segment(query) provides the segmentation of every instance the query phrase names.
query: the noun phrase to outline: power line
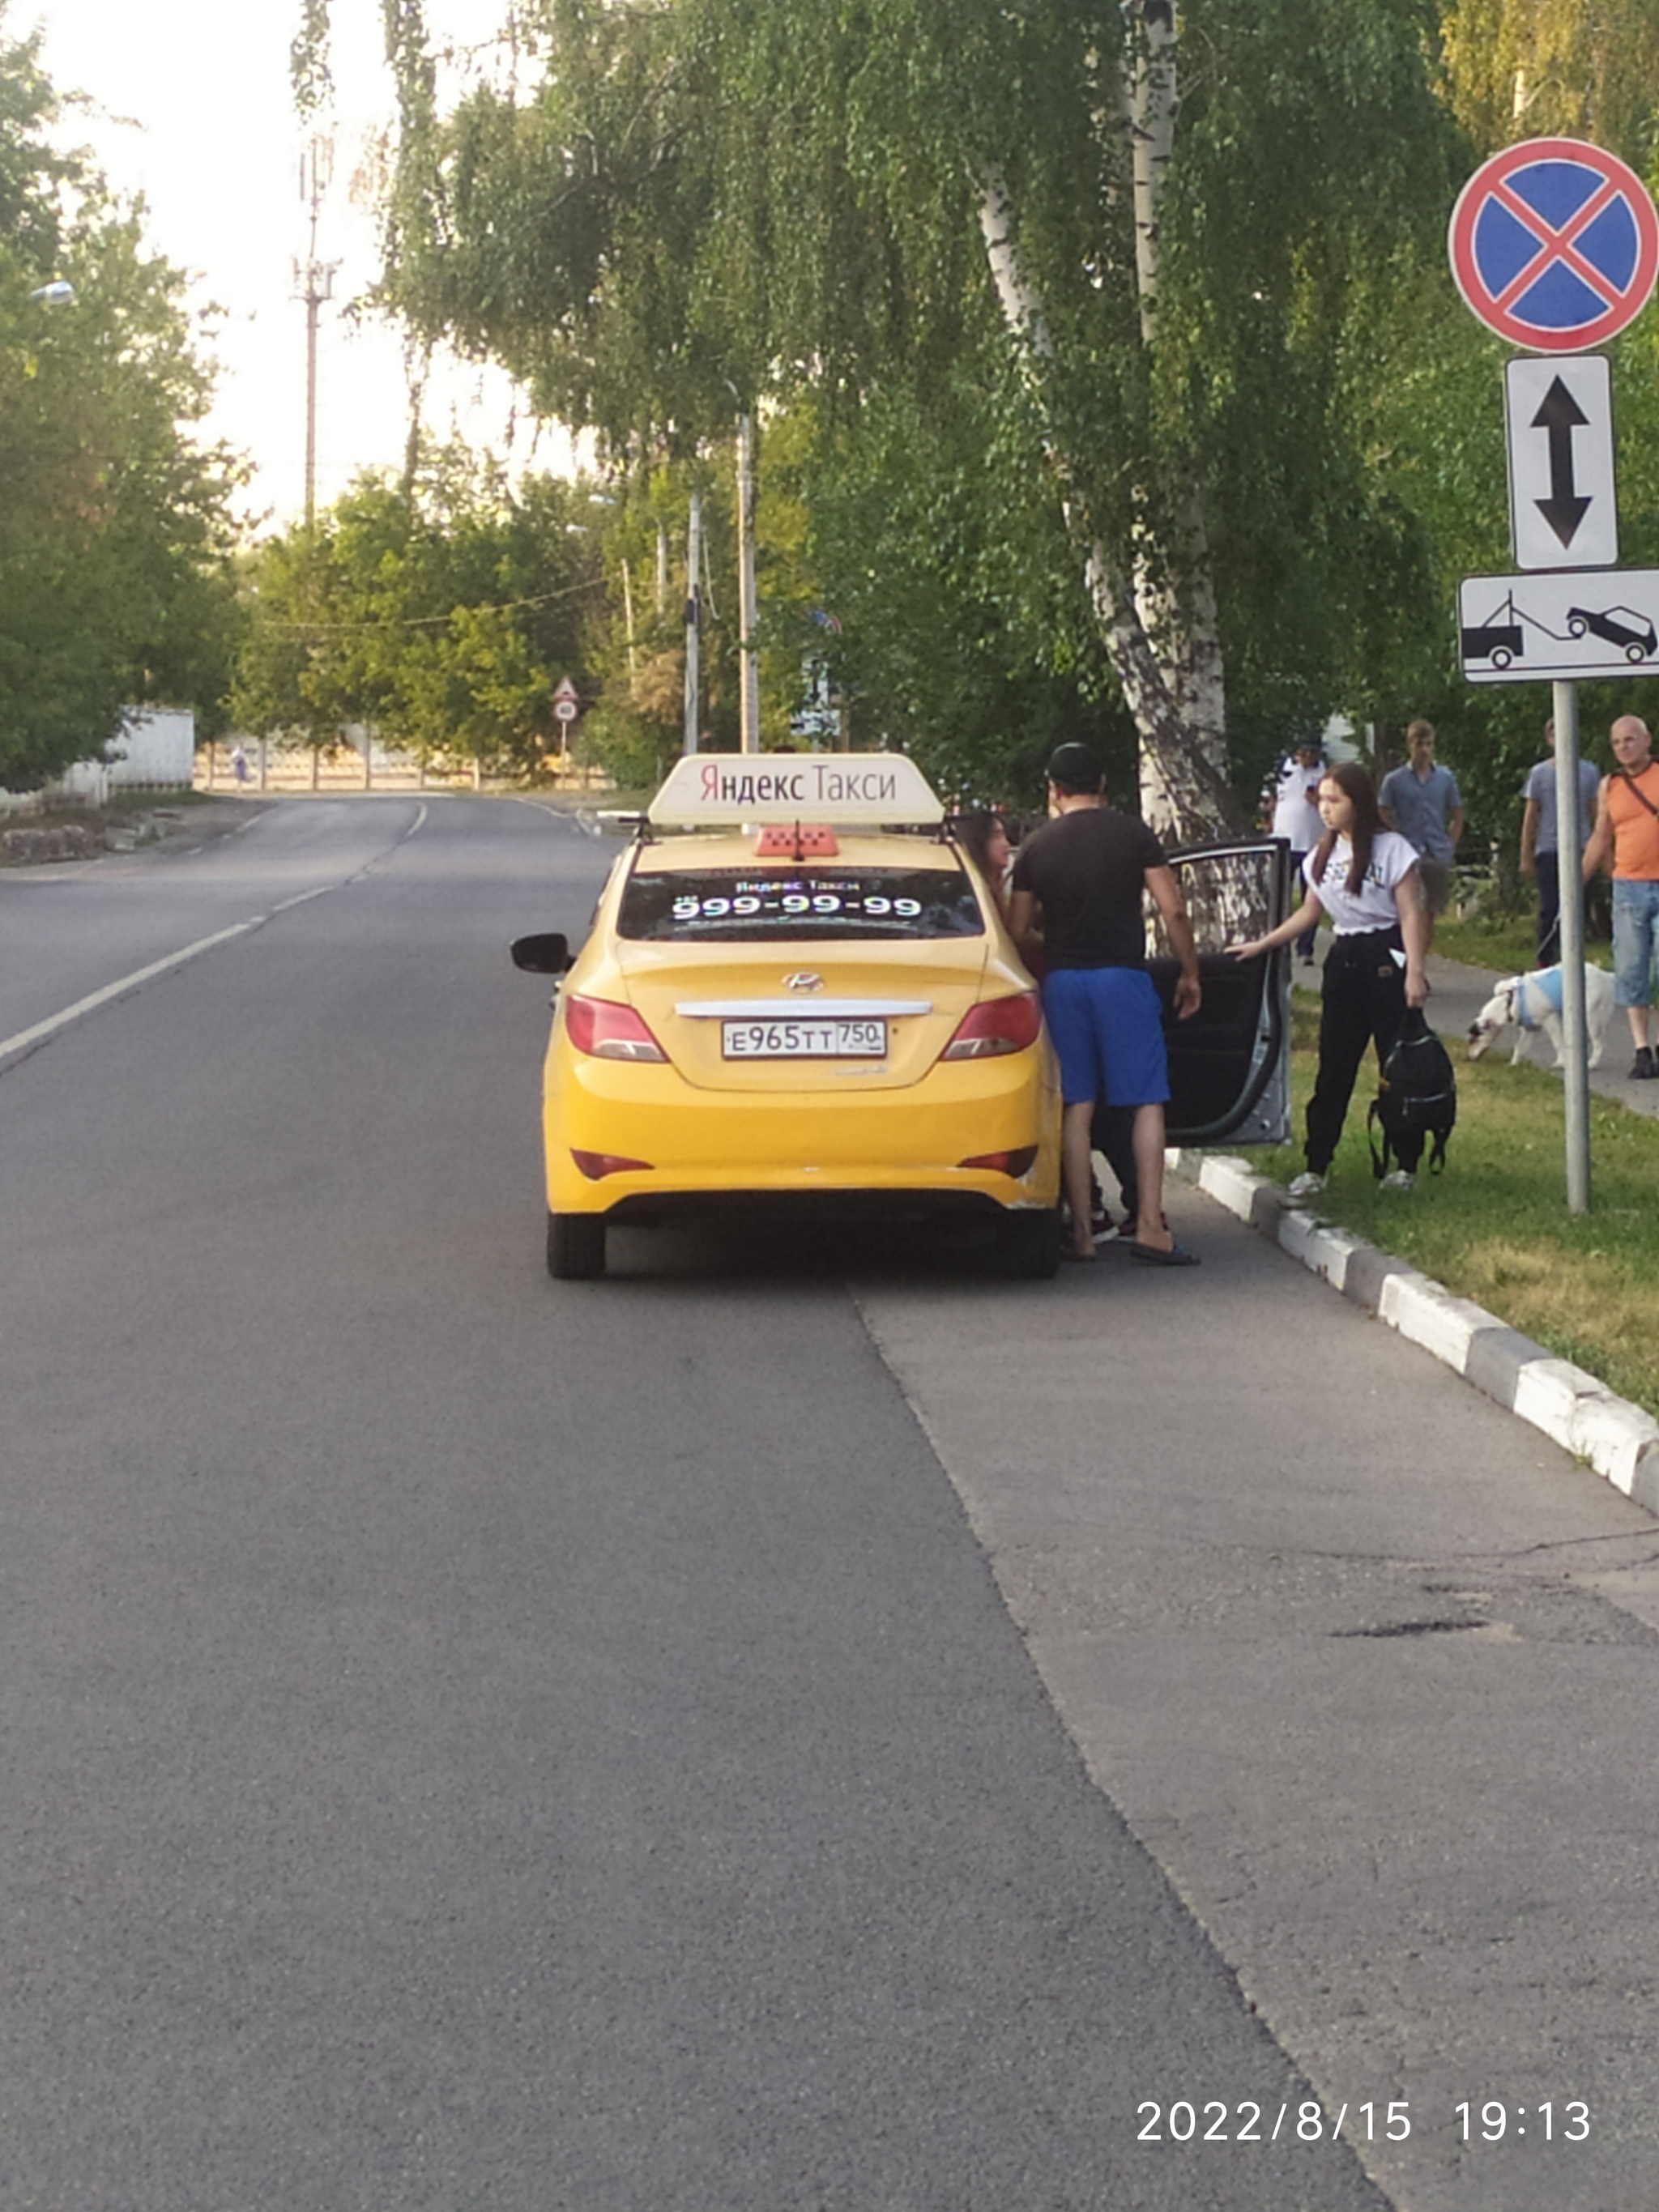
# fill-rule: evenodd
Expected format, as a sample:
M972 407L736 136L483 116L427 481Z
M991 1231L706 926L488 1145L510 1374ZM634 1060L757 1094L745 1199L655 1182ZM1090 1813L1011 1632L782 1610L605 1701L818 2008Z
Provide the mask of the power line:
M270 618L261 625L272 631L338 633L446 625L462 615L516 611L522 608L549 605L604 586L604 577L592 577L558 591L502 603L458 605L447 613L424 617L386 617L362 622L314 621L302 622Z

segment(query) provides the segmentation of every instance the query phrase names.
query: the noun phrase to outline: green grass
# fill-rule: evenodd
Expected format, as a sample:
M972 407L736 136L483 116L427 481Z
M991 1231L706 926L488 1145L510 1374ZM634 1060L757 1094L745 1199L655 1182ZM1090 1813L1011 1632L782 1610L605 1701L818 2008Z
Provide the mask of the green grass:
M118 789L110 793L106 810L112 815L180 811L212 802L217 797L237 795L234 791L210 793L190 787L157 789Z
M1434 955L1458 963L1492 969L1505 975L1530 971L1536 963L1535 919L1531 910L1510 915L1502 915L1462 921L1443 916L1436 923L1432 947ZM1585 945L1586 962L1610 969L1613 963L1609 944L1593 940Z
M1365 1132L1366 1111L1376 1085L1374 1058L1363 1069L1320 1212L1603 1380L1659 1418L1659 1123L1591 1094L1592 1209L1577 1218L1566 1212L1563 1087L1559 1078L1491 1055L1476 1063L1458 1059L1459 1114L1442 1175L1421 1174L1412 1194L1383 1193L1374 1178ZM1295 1006L1292 1075L1295 1125L1299 1133L1314 1075L1317 1002L1298 993ZM1285 1182L1305 1164L1299 1144L1252 1157L1261 1171Z

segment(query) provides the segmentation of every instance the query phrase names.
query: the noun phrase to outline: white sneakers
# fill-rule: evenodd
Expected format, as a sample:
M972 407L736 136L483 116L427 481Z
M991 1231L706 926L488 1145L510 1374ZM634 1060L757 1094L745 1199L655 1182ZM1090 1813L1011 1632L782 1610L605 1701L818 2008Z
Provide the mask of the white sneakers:
M1326 1187L1327 1176L1308 1170L1296 1176L1287 1186L1287 1197L1293 1201L1310 1200L1321 1194ZM1382 1179L1381 1188L1398 1192L1410 1192L1415 1186L1415 1173L1397 1168Z

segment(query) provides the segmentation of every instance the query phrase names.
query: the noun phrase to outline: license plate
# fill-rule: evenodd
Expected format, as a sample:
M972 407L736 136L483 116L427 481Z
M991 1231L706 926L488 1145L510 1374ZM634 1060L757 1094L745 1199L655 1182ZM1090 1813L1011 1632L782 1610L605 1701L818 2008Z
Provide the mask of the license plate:
M781 1020L726 1020L722 1024L722 1056L732 1060L814 1058L884 1059L887 1051L887 1023L883 1019L822 1018Z

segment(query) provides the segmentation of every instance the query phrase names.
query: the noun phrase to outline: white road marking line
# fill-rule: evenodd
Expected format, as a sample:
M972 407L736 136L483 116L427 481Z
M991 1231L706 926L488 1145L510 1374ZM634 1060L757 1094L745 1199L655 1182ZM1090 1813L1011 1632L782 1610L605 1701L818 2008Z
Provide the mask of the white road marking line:
M214 948L259 928L272 919L342 887L339 881L316 886L276 904L269 910L173 952L87 996L42 1022L0 1042L0 1060L33 1047L76 1021L161 975L178 969ZM425 802L418 803L416 820L398 841L401 843L416 833L428 817ZM358 874L368 873L377 863L372 860Z
M90 1012L134 989L155 977L179 967L212 949L259 927L270 916L260 915L179 950L88 995L34 1026L0 1041L0 1059L29 1048Z

